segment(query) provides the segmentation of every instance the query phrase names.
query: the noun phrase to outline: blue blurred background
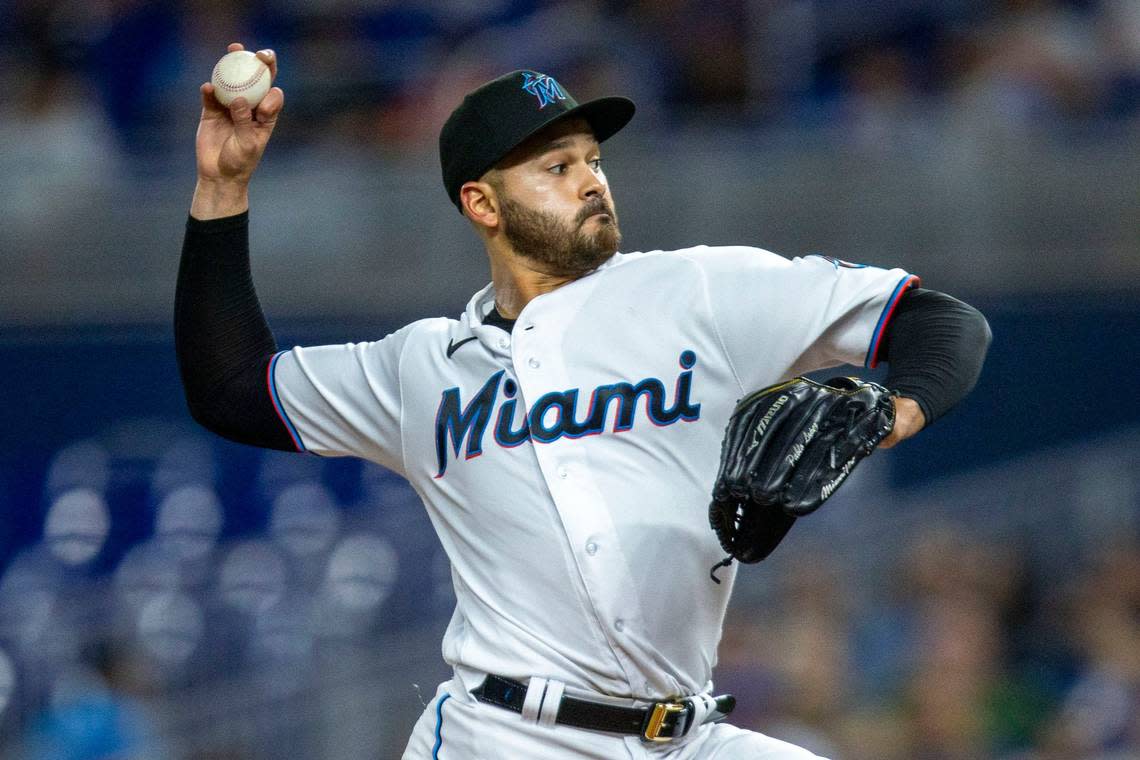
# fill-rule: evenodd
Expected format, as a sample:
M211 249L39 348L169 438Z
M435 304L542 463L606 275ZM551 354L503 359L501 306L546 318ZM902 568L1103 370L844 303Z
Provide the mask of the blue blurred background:
M1140 0L387 0L253 1L0 0L0 401L0 756L18 758L395 758L433 686L447 675L438 644L452 604L448 566L416 497L398 477L372 465L258 451L224 442L194 427L181 401L170 326L179 243L193 185L198 88L229 41L278 50L287 107L253 186L254 278L282 346L373 339L416 317L457 314L488 277L482 248L444 195L434 148L439 126L465 90L514 67L554 74L578 99L618 92L636 99L640 115L605 151L628 250L733 242L906 268L984 310L996 336L979 388L958 410L903 447L874 456L822 512L800 524L768 562L742 569L720 653L716 689L738 695L737 722L841 759L1140 758L1140 401L1140 72Z

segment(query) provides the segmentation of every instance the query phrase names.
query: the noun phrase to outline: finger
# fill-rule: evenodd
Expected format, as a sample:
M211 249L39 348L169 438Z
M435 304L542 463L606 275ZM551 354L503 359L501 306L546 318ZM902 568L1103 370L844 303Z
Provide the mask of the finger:
M233 52L237 51L244 50L244 46L240 43L230 43L227 47L227 52Z
M239 144L244 148L251 148L255 146L256 140L254 129L253 114L246 98L239 97L230 102L229 113L234 125L234 133Z
M218 118L224 115L227 110L214 96L214 86L208 82L200 85L200 91L203 109L202 118Z
M270 124L274 123L284 104L284 94L281 88L277 87L272 87L257 106L255 115L258 122L264 124Z
M261 60L268 66L271 74L271 82L275 80L277 75L277 61L275 52L271 49L265 49L257 52L256 55Z

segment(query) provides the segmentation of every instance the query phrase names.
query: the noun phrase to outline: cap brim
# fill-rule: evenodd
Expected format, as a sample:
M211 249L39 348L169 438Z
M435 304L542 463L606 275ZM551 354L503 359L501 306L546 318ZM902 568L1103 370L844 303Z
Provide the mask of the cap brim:
M601 143L621 130L632 118L636 109L632 100L619 96L608 96L589 101L559 114L536 127L517 140L510 150L513 150L552 125L573 118L582 118L588 122L598 142ZM505 155L490 165L488 169L496 165L504 159Z
M590 124L599 143L604 141L615 134L628 124L635 112L635 104L628 98L617 96L611 96L596 99L582 104L560 116L556 121L577 116L583 118Z

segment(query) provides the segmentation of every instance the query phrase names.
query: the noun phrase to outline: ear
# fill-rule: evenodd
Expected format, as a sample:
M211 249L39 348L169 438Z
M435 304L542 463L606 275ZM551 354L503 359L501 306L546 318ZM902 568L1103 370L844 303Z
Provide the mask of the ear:
M460 200L464 213L469 219L478 224L489 229L497 228L500 221L498 200L494 189L489 183L478 181L470 181L462 185L459 192Z

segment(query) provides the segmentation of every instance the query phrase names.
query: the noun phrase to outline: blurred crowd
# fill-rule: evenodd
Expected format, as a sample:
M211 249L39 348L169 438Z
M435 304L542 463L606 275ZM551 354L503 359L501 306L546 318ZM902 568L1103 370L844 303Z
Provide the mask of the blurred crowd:
M319 458L244 450L190 432L158 445L152 421L123 429L124 440L85 440L56 451L43 474L39 498L24 502L18 489L5 489L0 500L12 523L0 559L0 756L38 758L187 757L194 740L152 719L163 701L201 688L218 690L234 677L256 681L266 702L311 688L329 675L321 663L357 648L383 649L384 636L413 635L429 623L440 630L453 605L449 568L420 503L406 482L385 470L343 460L326 467ZM254 746L274 757L287 757L287 738L260 736ZM205 737L203 755L234 743L234 736ZM438 660L438 631L423 635ZM22 515L42 524L20 526ZM195 713L183 703L183 721Z
M865 760L958 760L996 758L1027 760L1099 760L1133 758L1140 754L1140 554L1135 545L1113 548L1072 569L1061 586L1039 585L1023 551L972 540L969 529L924 528L899 548L886 585L868 596L846 570L822 555L800 557L790 564L772 608L739 610L727 628L718 687L746 696L741 721L809 747L828 757Z
M580 98L617 91L634 97L649 124L682 128L714 122L747 127L774 125L855 129L874 139L882 125L937 110L1016 130L1040 125L1134 118L1140 110L1140 0L1126 0L727 0L236 0L232 2L121 0L0 0L0 82L6 94L0 123L34 122L52 138L152 157L185 140L185 122L197 106L196 89L230 40L278 50L290 116L277 143L348 141L396 155L430 147L445 116L466 90L511 68L537 68L553 74Z
M124 424L117 432L64 447L31 480L34 493L9 488L2 497L14 522L0 558L0 755L17 758L185 757L189 758L396 757L359 742L360 725L387 730L398 745L419 710L411 685L427 694L442 672L437 641L453 605L449 568L417 498L404 481L372 465L246 449L150 421ZM1120 504L1111 524L1078 540L1059 534L1058 510L1073 511L1065 489L1056 489L1056 504L1039 503L1026 526L1003 540L996 526L1010 515L977 521L971 510L922 510L884 484L882 464L860 473L811 525L804 523L765 564L741 569L715 676L717 690L739 697L734 722L799 743L835 760L1123 760L1140 754L1140 551L1135 530L1140 504L1124 480L1110 491ZM355 715L327 685L331 675L352 689ZM379 695L394 695L401 709L359 707ZM1092 507L1107 493L1095 472L1099 495L1087 496ZM275 722L291 699L296 713ZM411 660L401 640L421 647ZM322 717L335 714L331 736ZM962 491L939 488L940 499ZM1053 553L1055 565L1035 558Z

